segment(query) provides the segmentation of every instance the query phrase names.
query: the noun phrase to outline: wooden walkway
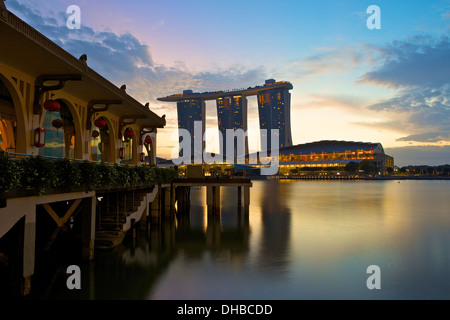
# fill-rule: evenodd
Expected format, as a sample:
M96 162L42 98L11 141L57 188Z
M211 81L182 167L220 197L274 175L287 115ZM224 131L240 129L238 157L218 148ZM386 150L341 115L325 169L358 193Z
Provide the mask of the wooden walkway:
M208 214L215 214L220 213L220 187L237 187L238 197L237 207L241 207L243 204L246 214L249 210L250 198L250 187L252 187L252 183L250 179L244 178L227 178L206 177L202 178L181 178L177 179L172 183L177 190L177 199L179 208L184 208L189 205L189 187L203 186L207 187L207 202Z

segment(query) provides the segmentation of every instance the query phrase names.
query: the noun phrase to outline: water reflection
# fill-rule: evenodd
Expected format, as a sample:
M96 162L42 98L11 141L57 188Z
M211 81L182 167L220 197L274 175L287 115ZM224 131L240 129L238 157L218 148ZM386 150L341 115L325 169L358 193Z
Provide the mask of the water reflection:
M287 185L273 181L269 181L263 185L262 193L267 196L261 197L261 233L260 246L256 263L258 268L265 269L269 269L269 273L273 276L278 276L282 273L287 271L287 267L289 262L289 258L291 231L291 216L287 201L291 195L289 193L290 191ZM277 269L280 273L274 273L273 269Z
M448 214L450 181L393 181L371 182L366 181L300 182L254 181L251 191L249 215L237 208L237 188L223 188L221 192L221 214L213 216L207 214L205 189L191 190L191 207L189 212L179 212L174 219L165 218L160 223L138 233L136 239L129 239L121 246L112 251L96 252L96 261L82 266L84 291L74 293L67 290L63 282L54 288L49 298L132 299L417 299L450 299L450 279L447 274L450 269L450 218ZM380 266L382 274L382 290L368 290L366 268L373 264Z

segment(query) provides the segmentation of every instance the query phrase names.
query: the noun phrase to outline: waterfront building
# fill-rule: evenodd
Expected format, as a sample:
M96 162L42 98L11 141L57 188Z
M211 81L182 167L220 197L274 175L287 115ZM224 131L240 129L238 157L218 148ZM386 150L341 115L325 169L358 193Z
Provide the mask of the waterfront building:
M351 162L360 163L365 159L375 166L380 173L386 173L387 170L394 167L394 158L385 154L383 146L379 143L344 141L325 140L320 141L280 148L279 153L279 166L281 174L288 173L293 169L323 168L332 168L343 171L346 165Z
M77 59L3 7L4 15L0 17L0 36L4 45L1 50L0 69L0 145L1 151L16 153L108 162L121 163L121 152L128 154L130 164L139 165L141 152L145 151L142 140L144 135L152 137L151 149L155 150L157 129L165 126L165 119L151 111L148 105L144 105L126 93L126 84L119 88L89 67L86 54ZM39 145L34 142L35 132L40 128L45 130L45 144ZM58 110L46 109L44 105L47 101L56 101L59 106ZM133 133L127 139L131 149L127 151L123 141L125 130ZM156 152L152 153L151 161L155 162ZM96 122L100 117L104 121ZM101 129L95 123L101 123Z
M172 102L177 102L179 127L188 128L187 120L190 111L192 117L198 119L205 119L203 102L210 100L216 100L218 117L218 124L219 130L224 138L227 129L241 129L247 132L247 96L257 96L259 113L260 129L266 130L267 135L261 136L261 148L265 151L271 149L271 129L278 129L279 147L286 147L292 145L290 110L290 102L291 96L289 92L293 87L291 83L286 81L276 81L273 79L267 79L264 85L225 91L221 90L212 92L195 93L190 90L184 90L182 94L173 94L169 96L158 98L159 101ZM226 142L222 142L219 153L226 154ZM248 142L246 138L242 143L245 147L245 152L248 153ZM190 107L195 100L195 107ZM267 144L263 143L263 139L267 141ZM197 115L201 113L202 117Z
M192 90L184 90L181 100L177 101L178 127L180 129L184 129L188 131L190 135L190 144L191 148L190 152L192 158L196 154L202 154L205 146L205 142L203 140L203 135L205 132L206 121L205 120L205 101L200 98L196 98L190 99L189 96L193 94ZM194 143L196 134L195 125L196 121L197 123L201 122L201 141L202 139L201 149ZM185 154L183 148L179 152L179 156L181 157ZM182 138L180 133L179 142L181 142Z
M163 193L167 191L167 187L155 186L154 182L144 184L139 176L139 188L129 185L109 185L107 176L98 173L105 167L123 177L143 163L147 152L150 164L156 163L157 129L165 127L166 120L149 109L148 104L144 105L126 93L126 85L118 87L89 67L86 54L76 58L6 9L4 1L0 1L0 37L2 44L0 52L0 157L2 164L0 195L0 280L1 291L5 289L22 296L30 294L32 278L35 272L35 264L42 266L43 257L42 252L49 252L62 233L71 232L72 240L79 245L80 256L88 260L93 259L94 247L102 243L117 245L134 223L147 219L151 211L150 204ZM52 167L41 166L37 168L30 166L29 176L22 177L18 169L23 163L62 163L73 170L88 166L99 175L89 171L84 178L90 183L95 176L99 181L94 187L68 185L66 189L56 189L57 181L70 180L72 172L54 173ZM56 184L40 191L32 190L36 186L27 184L29 180L37 184L49 182L45 176L46 172L57 175L50 180ZM10 190L5 187L15 179L17 189ZM100 166L95 163L112 164L107 166ZM7 267L3 266L4 259L8 260ZM6 166L13 171L4 170ZM64 159L69 161L52 161Z
M292 141L290 119L290 94L288 90L292 87L288 84L285 86L272 88L273 84L277 84L273 78L265 81L266 90L261 90L258 94L258 105L260 129L264 129L267 135L261 137L261 150L272 150L271 139L271 132L274 128L278 130L279 148L288 147L292 145ZM262 142L266 140L266 144Z
M232 141L228 142L226 138L227 137L226 130L236 130L241 129L245 132L247 132L247 100L245 96L239 95L231 96L220 97L216 99L219 132L220 132L223 138L220 142L220 150L222 154L227 154L227 144L232 142L235 158L241 150L237 150L238 142L235 137ZM243 144L244 148L244 155L248 153L248 137L244 136L245 140Z

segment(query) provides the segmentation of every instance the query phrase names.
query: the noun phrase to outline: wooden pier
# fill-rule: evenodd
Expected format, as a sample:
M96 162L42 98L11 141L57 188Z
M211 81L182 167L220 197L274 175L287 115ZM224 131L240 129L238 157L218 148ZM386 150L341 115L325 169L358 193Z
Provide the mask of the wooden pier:
M252 187L252 183L250 179L242 178L204 178L182 178L175 180L173 186L178 189L177 196L178 194L177 200L179 208L186 208L189 204L189 200L188 196L190 192L189 187L200 187L205 186L207 189L207 208L208 214L220 214L220 187L237 187L238 197L238 202L236 205L239 207L244 207L244 212L248 213L250 201L250 187Z

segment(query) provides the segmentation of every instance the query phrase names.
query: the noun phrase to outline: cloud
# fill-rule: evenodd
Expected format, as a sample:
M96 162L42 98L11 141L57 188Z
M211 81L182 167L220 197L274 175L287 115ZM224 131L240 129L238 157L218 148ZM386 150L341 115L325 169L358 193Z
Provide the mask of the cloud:
M317 76L330 75L336 75L340 76L349 74L354 70L369 66L373 66L380 52L375 48L363 43L359 43L351 46L327 47L321 47L315 48L315 53L289 62L284 73L289 75L290 79L296 79L299 81L308 81Z
M171 67L159 64L152 58L150 47L142 42L130 33L117 34L109 31L98 31L86 25L82 25L80 30L69 30L66 26L67 15L64 11L49 16L44 10L31 9L27 2L16 0L8 0L8 9L19 16L29 24L76 57L86 54L88 58L88 65L97 72L119 87L123 84L127 84L127 92L142 103L150 102L151 108L166 113L174 113L175 108L172 104L157 102L156 98L180 92L184 89L191 89L197 91L207 91L246 87L255 83L262 83L266 77L264 67L248 68L241 66L235 66L225 69L217 69L212 72L201 72L187 68L182 61ZM169 124L176 124L176 115L167 119ZM161 20L160 25L166 23Z
M358 80L363 83L373 83L378 85L396 88L416 86L435 87L449 82L450 66L450 41L448 36L444 35L439 38L434 38L430 36L415 36L403 41L395 41L380 50L385 57L383 64L375 70L366 73Z
M448 141L450 141L450 133L448 132L429 132L421 134L416 134L401 138L397 139L399 141L406 141L427 142Z
M392 148L385 148L385 152L390 155L394 157L394 165L400 167L410 165L439 165L450 164L450 146L438 146L423 145L419 146L412 146Z
M390 117L393 128L399 127L412 133L404 137L400 137L398 141L436 142L443 141L450 142L450 84L445 84L436 88L417 88L405 90L395 97L382 102L371 105L367 108L378 111L383 111Z
M379 49L385 56L384 60L379 67L366 73L357 82L361 84L372 84L397 89L397 95L392 98L368 106L369 109L387 113L393 121L397 119L398 124L411 133L396 140L401 141L432 142L450 142L450 41L447 35L436 38L425 36L417 36L401 41L395 41L391 44Z
M302 102L298 103L297 106L302 109L332 108L336 108L353 111L363 112L365 110L361 110L361 106L365 100L364 98L357 96L343 93L338 95L322 94L310 94L302 96Z

